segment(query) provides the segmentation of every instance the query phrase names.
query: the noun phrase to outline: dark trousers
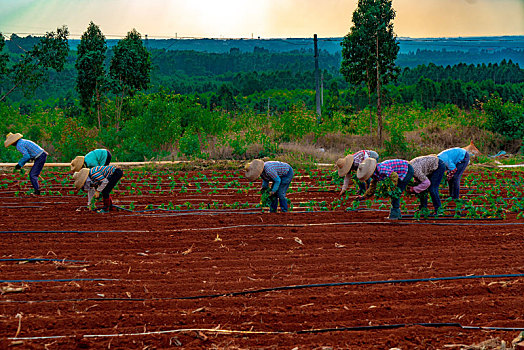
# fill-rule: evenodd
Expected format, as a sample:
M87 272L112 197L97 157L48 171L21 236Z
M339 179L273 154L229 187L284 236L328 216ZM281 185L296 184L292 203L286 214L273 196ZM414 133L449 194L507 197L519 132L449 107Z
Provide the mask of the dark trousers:
M469 163L470 159L469 153L466 152L464 159L460 162L456 164L456 168L457 168L456 172L452 178L452 179L448 181L449 190L449 194L453 199L457 199L459 198L460 190L460 183L462 175Z
M424 191L420 199L420 206L427 209L427 192L430 194L431 198L435 211L437 211L441 206L441 202L439 196L439 186L441 182L446 169L446 165L443 161L439 159L438 164L438 168L428 177L431 183L430 188L429 186L428 191Z
M107 166L110 164L112 156L109 150L107 150L107 154L106 161L104 165Z
M290 167L288 173L282 176L280 185L276 192L275 198L271 201L270 206L270 212L277 212L278 201L280 204L281 212L288 212L288 205L287 201L286 194L291 182L294 175L293 169Z
M110 194L110 193L114 187L119 181L123 175L123 171L119 168L116 168L112 175L111 174L108 178L109 183L106 186L102 191L102 196L104 199L109 198Z
M402 193L405 190L409 182L413 177L414 173L414 170L410 163L409 165L408 163L408 171L404 179L402 180L398 179L397 187L401 189ZM400 209L400 195L398 198L392 197L391 199L391 203L392 209Z
M47 153L43 152L39 157L34 160L33 166L29 174L30 180L32 185L35 190L35 191L39 191L39 185L38 178L42 170L47 158Z

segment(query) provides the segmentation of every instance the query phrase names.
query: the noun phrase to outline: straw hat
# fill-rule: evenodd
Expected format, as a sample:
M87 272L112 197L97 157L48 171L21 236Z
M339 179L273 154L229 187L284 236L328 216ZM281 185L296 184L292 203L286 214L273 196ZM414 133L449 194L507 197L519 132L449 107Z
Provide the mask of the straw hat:
M478 149L473 143L472 140L469 145L465 147L462 148L467 151L470 155L470 156L475 157L481 154L481 153Z
M74 187L75 185L75 188L79 189L83 187L88 177L89 173L89 169L85 168L84 168L79 171L74 173L73 176L74 181L75 179Z
M353 155L347 155L347 156L343 158L339 158L336 162L336 166L338 167L338 175L342 177L348 174L353 164L354 160L354 159Z
M359 166L357 172L357 177L361 182L365 182L366 181L371 177L374 172L376 168L377 162L376 164L376 159L370 157L370 158L365 159Z
M80 171L81 168L82 170L84 163L84 156L77 156L72 160L70 165L71 169L71 171L76 172Z
M4 143L5 147L8 147L23 137L23 135L19 133L13 134L14 133L9 133L6 135L6 139Z
M263 171L264 167L264 161L259 159L256 159L246 165L245 168L245 174L246 178L250 181L252 181L256 180L260 176Z

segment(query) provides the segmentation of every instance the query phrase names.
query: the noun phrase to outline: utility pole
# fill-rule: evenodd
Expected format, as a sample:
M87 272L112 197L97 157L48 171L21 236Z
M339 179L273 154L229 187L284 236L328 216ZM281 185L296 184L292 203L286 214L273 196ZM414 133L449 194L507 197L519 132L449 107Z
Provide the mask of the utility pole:
M321 106L323 106L324 102L323 94L324 86L324 81L323 70L321 73Z
M316 97L315 95L316 105L317 120L320 124L321 119L321 115L320 86L319 67L318 56L319 58L318 49L317 38L317 34L314 34L314 46L315 68L315 85Z

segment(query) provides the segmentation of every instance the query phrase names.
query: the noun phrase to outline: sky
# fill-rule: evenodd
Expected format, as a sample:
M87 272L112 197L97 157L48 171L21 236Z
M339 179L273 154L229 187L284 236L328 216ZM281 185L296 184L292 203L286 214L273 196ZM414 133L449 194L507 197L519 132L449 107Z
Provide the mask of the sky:
M215 38L279 38L312 37L314 33L321 37L341 37L347 34L352 24L351 18L358 0L125 0L0 0L0 32L8 36L13 32L23 37L29 34L42 35L66 24L71 34L69 38L79 38L91 21L98 25L107 38L120 38L133 28L150 38L200 37ZM392 0L397 15L393 23L396 36L417 38L524 35L524 0Z

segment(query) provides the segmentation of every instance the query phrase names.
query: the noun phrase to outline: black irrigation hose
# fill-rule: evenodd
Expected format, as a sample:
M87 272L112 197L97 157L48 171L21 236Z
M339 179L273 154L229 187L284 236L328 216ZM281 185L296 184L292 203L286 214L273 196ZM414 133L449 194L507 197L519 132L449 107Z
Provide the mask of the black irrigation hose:
M514 332L517 331L524 331L524 327L500 327L478 326L464 326L459 323L409 323L405 324L395 324L387 325L365 326L341 327L318 329L312 329L293 331L269 331L237 330L231 330L216 328L209 329L201 328L190 328L143 332L136 333L104 334L86 334L79 336L83 338L111 338L127 336L138 336L153 335L194 332L197 331L214 333L218 334L269 335L309 334L346 331L358 331L385 330L396 329L406 327L413 327L417 326L434 328L453 327L457 327L466 330L475 330L508 331ZM8 340L33 340L54 339L78 337L78 335L56 335L52 336L24 337L9 337Z
M517 226L524 225L524 222L504 223L478 223L474 222L464 223L444 222L446 223L426 222L415 222L411 220L410 221L398 222L403 220L393 220L389 221L371 221L349 222L337 222L313 224L266 224L244 225L238 225L222 227L197 228L193 229L177 229L172 231L183 231L212 230L216 230L232 228L261 227L306 227L310 226L343 225L416 225L458 226ZM89 233L138 233L153 232L148 230L100 230L96 231L82 230L51 230L47 231L39 230L28 230L26 231L0 231L0 234L14 234L37 233L70 233L74 234ZM476 221L479 219L470 219L461 221ZM447 219L445 220L456 221L462 219ZM307 214L312 212L303 212Z
M254 294L274 291L291 290L326 287L350 286L407 283L430 282L473 279L491 278L515 278L524 277L524 274L502 274L498 275L477 275L461 276L443 277L429 278L409 279L387 280L352 282L327 283L319 284L310 284L267 288L237 292L232 292L216 294L194 296L165 298L152 298L148 299L144 298L94 298L76 299L54 300L27 301L0 301L0 303L21 303L44 302L58 302L95 301L138 301L142 302L147 301L185 300L203 299ZM63 281L61 280L49 280L52 281ZM91 279L83 279L88 281ZM119 280L111 280L114 281L121 281Z
M96 278L95 278L81 278L77 279L58 279L36 280L0 280L0 283L32 283L51 282L62 282L83 281L119 281L119 279Z
M181 300L194 299L213 298L227 296L245 295L250 294L261 293L271 291L291 290L311 288L342 286L370 285L383 284L408 283L445 281L452 280L474 279L487 278L501 278L520 277L524 277L524 274L505 274L503 275L479 275L461 276L445 277L429 278L411 279L389 280L373 281L351 282L330 283L301 285L266 288L255 290L208 295L198 296L182 297L176 298Z
M40 230L30 230L26 231L0 231L0 234L10 234L15 233L13 234L26 233L71 233L75 234L88 233L140 233L148 232L150 231L138 230L102 230L98 231L80 230L50 230L46 231Z
M73 260L59 259L39 258L9 258L5 259L0 259L0 262L11 261L15 262L16 261L25 261L32 262L47 261L66 262L80 262L84 263L87 261Z

